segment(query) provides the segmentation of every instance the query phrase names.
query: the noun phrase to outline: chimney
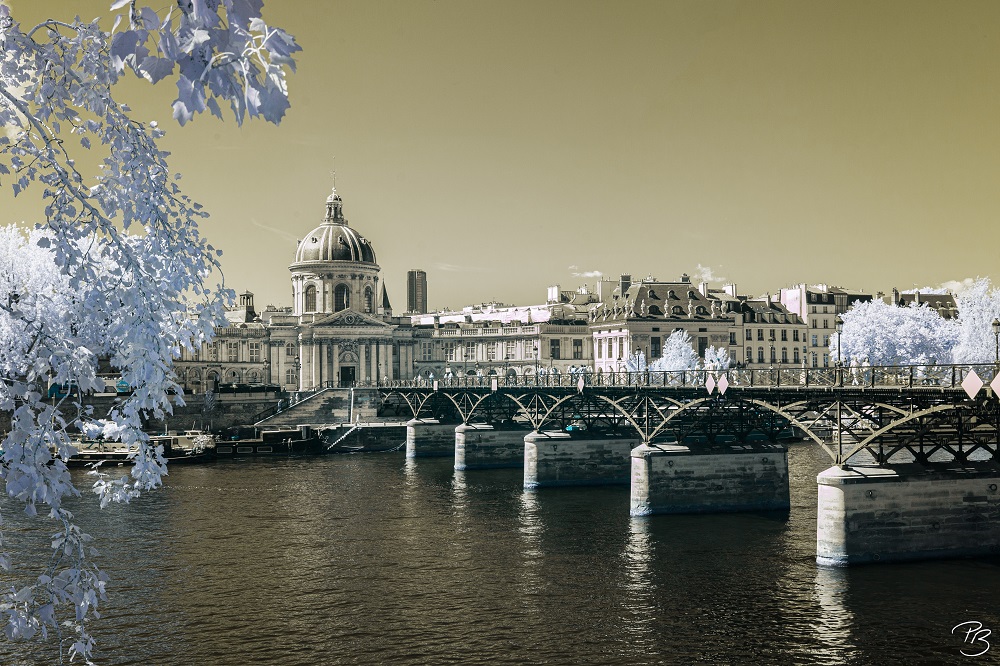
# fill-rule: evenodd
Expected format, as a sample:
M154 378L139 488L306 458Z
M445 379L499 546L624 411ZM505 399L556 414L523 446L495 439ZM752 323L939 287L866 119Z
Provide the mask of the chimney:
M921 303L921 296L919 290L918 290L914 292L914 303L918 305Z
M631 285L631 274L621 274L620 279L620 288L621 296L624 297L626 292Z
M772 300L770 292L767 292L765 296L765 302L768 307L772 306Z
M698 288L700 293L704 296L708 297L709 284L707 281L699 283Z
M738 297L737 296L737 285L734 283L729 283L731 284L724 285L724 289L725 293L734 298Z
M900 301L900 295L898 289L894 287L892 290L892 305L898 306Z

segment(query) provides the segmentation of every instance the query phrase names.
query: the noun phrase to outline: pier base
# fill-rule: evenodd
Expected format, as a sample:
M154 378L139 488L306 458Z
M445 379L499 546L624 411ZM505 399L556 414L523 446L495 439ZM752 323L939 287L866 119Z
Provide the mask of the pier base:
M852 466L847 469L832 467L818 475L817 560L819 564L839 566L861 563L992 554L1000 551L1000 466L992 462L969 462L936 465L932 467L904 464L879 467Z
M463 424L455 428L454 442L455 470L493 469L498 468L521 468L524 464L524 438L527 433L525 429L496 429L491 424Z
M627 485L630 479L628 461L631 450L642 442L636 438L586 438L559 431L531 432L524 439L524 488L529 489L541 487L595 485Z
M437 419L414 419L407 422L406 427L406 458L454 456L455 443L455 424L441 424Z
M760 444L748 450L741 447L708 453L695 453L683 445L640 445L631 452L632 473L630 513L634 516L657 514L736 512L741 511L790 510L787 448L774 444Z

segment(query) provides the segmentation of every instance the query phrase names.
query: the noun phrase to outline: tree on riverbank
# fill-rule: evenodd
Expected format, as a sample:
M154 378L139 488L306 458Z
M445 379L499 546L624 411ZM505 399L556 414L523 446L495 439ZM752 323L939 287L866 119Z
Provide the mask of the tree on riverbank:
M192 347L210 335L231 295L221 284L210 284L221 254L201 237L197 224L207 214L182 193L157 142L164 135L154 122L139 122L119 99L114 86L128 70L153 83L169 78L178 84L172 115L182 125L206 110L220 118L226 105L239 123L251 116L278 123L288 107L285 71L299 47L289 35L263 23L262 0L187 0L161 13L127 0L117 0L110 8L118 13L111 33L95 23L50 21L24 30L7 7L0 5L0 172L0 185L19 195L31 189L45 202L38 227L29 234L12 227L0 231L0 407L11 415L11 429L1 444L0 473L8 496L22 503L28 515L43 514L60 525L52 540L52 558L34 573L30 562L12 562L0 532L0 562L5 590L0 593L0 615L8 639L56 634L61 656L90 658L94 646L86 626L104 596L105 575L91 562L90 540L63 505L63 499L77 494L63 461L70 451L66 428L72 425L140 447L129 477L99 479L95 487L101 502L125 501L159 484L165 470L162 452L148 447L140 430L142 414L170 411L170 395L178 389L169 366L182 347ZM104 357L136 391L107 415L77 413L66 421L45 400L48 383L76 383L82 391L98 388L97 357ZM66 608L71 608L67 636L63 623ZM97 164L92 174L79 164Z
M925 365L959 363L993 363L996 351L996 340L991 323L1000 316L1000 289L992 287L989 278L981 278L955 296L958 309L958 319L946 319L925 304L904 306L888 304L880 300L856 304L842 315L843 329L839 346L836 334L832 335L829 347L832 361L837 362L839 349L845 365Z

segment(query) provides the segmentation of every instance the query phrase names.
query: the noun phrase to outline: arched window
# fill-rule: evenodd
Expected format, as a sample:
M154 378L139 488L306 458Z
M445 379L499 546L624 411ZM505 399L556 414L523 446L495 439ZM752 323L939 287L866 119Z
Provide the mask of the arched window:
M339 311L347 309L350 307L350 292L348 286L340 283L335 290L335 311Z
M367 313L372 313L374 310L374 300L373 291L370 286L365 288L364 295L364 311Z
M315 312L317 303L317 291L315 285L310 285L306 287L305 294L304 312Z
M651 305L648 309L649 314L654 316L658 316L663 314L661 309L655 305Z
M671 312L675 315L679 315L683 314L683 309L679 306L673 306Z
M248 383L261 383L262 380L261 375L258 371L252 370L247 373L247 379Z

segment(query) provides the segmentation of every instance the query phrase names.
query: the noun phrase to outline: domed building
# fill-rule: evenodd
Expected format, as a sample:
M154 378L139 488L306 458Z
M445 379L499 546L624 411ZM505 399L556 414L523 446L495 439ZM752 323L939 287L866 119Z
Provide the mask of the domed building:
M380 269L371 242L350 225L344 215L342 197L334 190L326 199L325 216L321 223L298 242L293 261L289 266L292 285L292 311L267 313L266 326L269 332L271 381L291 390L305 390L326 386L349 386L355 383L412 376L412 332L393 320L388 297L379 276Z

